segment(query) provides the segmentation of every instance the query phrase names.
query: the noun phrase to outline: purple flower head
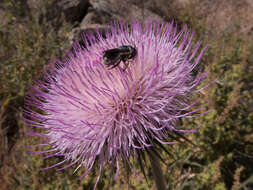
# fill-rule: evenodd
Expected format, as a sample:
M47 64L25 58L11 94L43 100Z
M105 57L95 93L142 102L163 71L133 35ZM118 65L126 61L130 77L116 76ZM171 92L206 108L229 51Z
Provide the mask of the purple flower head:
M198 99L190 103L193 93L199 93L196 87L207 75L195 72L204 50L199 51L200 44L199 42L192 46L193 33L190 33L185 26L179 33L173 23L157 22L150 22L143 25L138 22L134 22L130 25L119 22L112 23L109 30L105 34L104 38L100 32L84 36L83 41L85 48L77 43L74 46L74 54L69 54L68 59L63 62L59 61L54 68L49 69L43 75L43 80L37 81L36 85L32 86L29 94L26 98L26 105L24 111L24 119L29 126L42 128L43 134L30 131L29 135L43 137L47 143L41 145L50 145L52 149L38 152L31 151L31 153L45 154L49 157L56 156L64 156L63 161L48 168L59 166L64 163L70 163L57 170L65 169L75 164L86 167L85 176L93 167L96 162L100 168L100 174L106 164L111 164L118 169L120 160L124 160L130 165L129 159L137 155L139 150L149 150L157 145L172 144L170 137L174 132L193 132L197 130L183 130L178 127L179 118L193 117L200 114L202 108L193 108L201 103ZM117 48L122 46L130 46L137 51L131 58L125 60L116 53L112 57L120 60L114 68L109 69L102 59L106 51Z

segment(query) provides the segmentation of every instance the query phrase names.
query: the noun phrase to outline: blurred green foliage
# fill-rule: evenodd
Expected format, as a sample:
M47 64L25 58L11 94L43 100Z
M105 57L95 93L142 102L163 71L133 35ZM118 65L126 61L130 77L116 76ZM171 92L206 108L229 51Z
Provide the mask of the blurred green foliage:
M173 153L175 162L164 153L164 157L168 165L163 165L164 174L168 183L168 190L203 190L224 190L229 189L238 190L253 186L253 135L252 131L253 119L253 94L252 90L253 66L253 50L252 37L239 35L231 32L217 36L206 36L206 30L203 26L203 20L195 19L190 10L186 8L176 18L179 23L188 23L197 33L196 38L200 39L209 47L202 60L205 66L204 70L209 73L209 83L218 77L218 81L203 91L203 101L212 100L211 105L214 111L201 117L183 120L183 128L194 128L201 125L199 133L186 135L196 146L185 143L168 146L168 150ZM49 61L57 57L62 57L65 50L71 47L67 38L71 30L71 26L63 20L60 27L56 30L50 22L39 18L47 6L44 1L38 1L38 5L31 10L21 1L5 0L0 6L5 11L3 21L0 25L0 100L1 104L0 113L0 163L1 185L3 189L39 189L48 190L59 189L63 190L82 189L92 189L97 176L95 172L81 180L77 179L82 171L78 171L73 175L74 170L70 169L58 173L53 169L45 171L39 169L52 165L57 162L58 158L43 160L38 156L29 155L25 153L24 145L36 144L37 139L23 137L23 132L28 130L20 121L25 93L34 78L39 78ZM154 189L154 182L150 180L149 184L137 180L135 175L126 170L121 170L117 181L113 182L111 173L106 169L98 185L98 189ZM152 179L150 168L146 168L147 176ZM140 167L136 164L135 168L140 172Z

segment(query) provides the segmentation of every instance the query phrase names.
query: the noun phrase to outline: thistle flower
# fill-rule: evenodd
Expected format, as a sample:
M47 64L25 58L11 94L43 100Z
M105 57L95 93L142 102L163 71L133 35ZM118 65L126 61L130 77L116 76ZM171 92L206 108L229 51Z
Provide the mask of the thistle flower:
M129 159L138 155L141 150L150 150L159 145L172 144L171 139L174 133L196 132L196 129L183 130L179 128L178 123L181 118L198 116L202 108L193 108L200 103L200 99L190 102L194 94L201 92L195 88L208 75L194 72L205 49L199 51L200 41L192 46L193 33L189 32L185 26L179 33L173 23L157 22L147 22L144 27L138 22L134 22L130 25L119 22L111 23L110 29L105 34L104 38L100 32L83 36L84 47L75 42L74 47L74 53L68 55L68 59L62 62L58 61L55 66L47 70L43 75L43 80L39 80L31 89L26 98L23 118L29 126L42 128L44 133L29 132L29 135L42 137L47 142L37 146L51 145L51 149L43 151L29 151L35 154L47 154L46 157L63 156L63 161L45 169L58 166L64 163L69 163L58 171L74 165L83 166L86 170L82 177L89 173L97 162L100 169L100 174L106 164L111 164L117 168L115 176L119 173L119 161L123 160L131 166ZM136 51L136 55L131 59L125 61L129 63L125 70L122 66L123 61L113 69L109 69L103 62L104 51L126 45L133 47ZM98 176L96 183L100 180Z

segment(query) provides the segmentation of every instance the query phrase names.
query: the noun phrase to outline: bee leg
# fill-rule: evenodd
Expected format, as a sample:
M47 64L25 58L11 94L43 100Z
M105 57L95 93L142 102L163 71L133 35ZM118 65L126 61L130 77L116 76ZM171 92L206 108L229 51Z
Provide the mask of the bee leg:
M124 61L123 64L124 62L124 66L123 71L125 71L129 65L129 61Z
M120 64L121 60L119 60L113 65L111 65L113 66L109 68L109 70L114 68L118 66Z

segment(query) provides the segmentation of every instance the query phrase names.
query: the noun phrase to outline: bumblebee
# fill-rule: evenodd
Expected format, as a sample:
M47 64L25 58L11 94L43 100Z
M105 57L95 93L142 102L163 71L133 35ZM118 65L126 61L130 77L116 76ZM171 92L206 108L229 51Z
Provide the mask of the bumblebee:
M104 53L103 58L103 64L104 64L109 68L107 69L112 69L116 67L122 62L124 63L124 66L123 70L126 70L129 64L129 60L132 59L136 56L137 52L135 48L129 45L124 45L117 48L111 49L109 49L103 52Z

